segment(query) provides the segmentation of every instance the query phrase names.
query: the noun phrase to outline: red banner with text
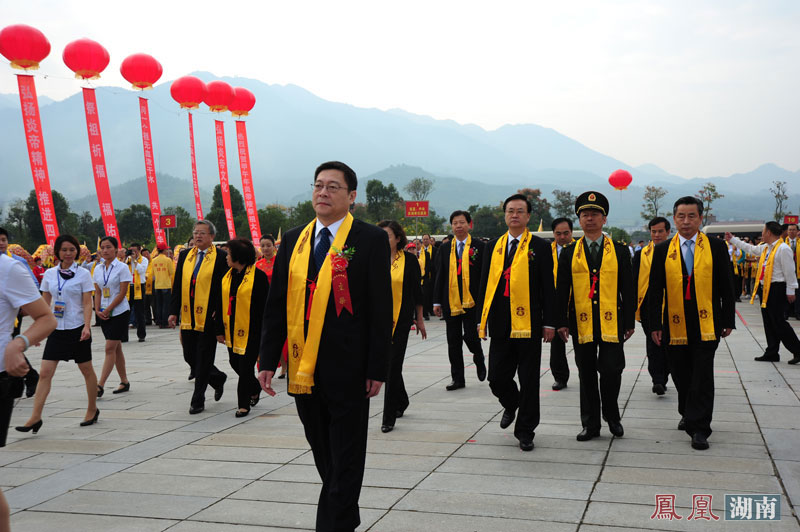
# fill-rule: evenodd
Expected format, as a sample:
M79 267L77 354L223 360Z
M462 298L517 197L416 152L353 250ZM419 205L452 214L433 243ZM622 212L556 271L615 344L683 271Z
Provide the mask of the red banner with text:
M24 130L26 139L36 196L46 240L49 245L53 245L59 233L53 203L40 118L38 102L33 76L27 75L17 75Z
M148 99L140 97L139 100L145 167L151 213L157 247L166 247L167 243L164 231L160 228L160 224L159 220L161 213L153 155L152 140L148 104Z
M405 204L406 210L405 217L425 217L429 216L429 201L406 201Z
M197 217L198 221L203 219L203 214L198 181L196 164L195 147L193 125L193 117L190 111L188 114L189 122L190 144L191 163L192 171L193 184L195 203Z
M103 228L105 236L113 236L119 240L119 234L109 186L97 105L95 90L90 88L83 88L83 94L92 168L100 211L103 223Z
M237 139L238 154L243 190L244 199L252 241L256 246L260 241L261 234L252 180L252 176L250 170L250 161L246 127L245 121L236 121Z
M221 191L226 221L230 239L236 238L234 221L231 204L225 143L224 128L224 122L217 120L215 122L215 130Z

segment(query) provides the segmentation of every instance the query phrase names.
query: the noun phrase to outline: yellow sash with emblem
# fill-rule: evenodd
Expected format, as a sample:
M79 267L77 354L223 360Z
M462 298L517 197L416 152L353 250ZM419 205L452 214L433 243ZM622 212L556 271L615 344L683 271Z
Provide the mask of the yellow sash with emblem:
M617 311L618 289L618 265L616 253L613 243L610 238L603 236L602 252L603 256L599 275L591 273L588 264L583 243L585 236L577 241L571 264L573 292L578 332L578 344L595 342L593 324L593 295L599 289L599 303L601 338L603 342L619 343L619 335Z
M765 257L769 248L765 246L761 254L758 262L756 282L763 281L761 301L761 309L766 307L769 294L774 264L774 258L780 245L786 245L784 241L778 240L775 244L765 264ZM757 291L757 284L753 289L750 304L753 304ZM763 279L759 279L763 270Z
M527 229L519 238L519 243L511 264L508 279L511 322L511 329L510 338L531 338L530 295L530 280L529 273L530 261L528 248L530 240L530 234ZM479 333L480 338L486 338L486 331L488 316L496 291L504 274L505 253L508 245L508 231L496 243L492 253L480 324Z
M671 240L665 265L668 317L670 336L670 345L688 345L688 338L684 305L686 296L690 289L689 285L684 291L680 235L675 235ZM701 338L702 341L713 341L717 339L714 328L712 297L713 277L713 258L708 237L699 231L694 248L693 270L690 279L694 279Z
M470 261L470 257L471 235L468 234L463 248L461 260L457 260L457 248L458 242L454 237L451 243L451 249L449 265L449 286L448 297L451 316L461 315L465 313L464 309L474 307L475 303L469 289ZM459 297L458 278L459 267L461 272L461 297Z
M392 335L393 335L398 321L402 300L403 285L405 264L405 254L402 250L398 250L395 259L391 265L392 299L393 297L393 324Z
M234 328L235 336L231 339L230 318L232 309L230 307L231 300L230 291L233 269L229 270L223 278L221 286L222 302L222 315L225 332L225 342L227 347L231 348L235 354L245 354L249 337L250 321L250 310L254 278L254 265L249 265L244 271L244 275L237 289L235 296L235 311Z
M195 281L194 294L194 309L190 308L191 304L192 276L195 266L198 251L195 246L189 251L183 265L181 288L182 299L181 320L181 330L192 330L192 313L194 313L194 331L203 332L205 327L211 285L216 258L217 249L213 245L207 248Z
M638 295L637 308L635 318L637 321L641 321L641 306L643 301L646 296L649 286L649 279L652 263L654 244L652 240L646 247L641 250L640 257L640 264L638 276Z
M309 260L315 244L311 238L317 219L307 225L301 233L290 258L287 295L287 331L289 355L289 392L295 394L310 394L314 383L314 376L321 334L332 286L331 253L327 255L318 273L310 309L307 336L305 332L306 306L306 292ZM331 245L331 250L337 249L342 250L353 223L353 216L348 212Z
M142 300L142 295L141 282L139 274L135 266L134 262L137 264L141 264L142 259L141 255L138 260L134 261L129 257L127 261L130 270L132 274L133 278L134 300ZM130 291L128 291L127 297L130 301Z
M428 246L427 248L423 246L421 249L420 254L418 258L419 263L421 272L421 284L424 284L424 278L426 274L427 260L426 255L426 251L432 254L433 246Z

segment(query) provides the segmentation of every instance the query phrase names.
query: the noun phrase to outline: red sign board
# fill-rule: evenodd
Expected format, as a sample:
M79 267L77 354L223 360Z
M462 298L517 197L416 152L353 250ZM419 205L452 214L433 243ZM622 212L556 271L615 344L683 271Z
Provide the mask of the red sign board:
M406 209L405 216L408 217L425 217L429 216L429 201L406 201L405 204Z
M175 228L177 224L176 215L161 215L159 220L161 229L166 229Z
M796 224L800 223L800 216L796 215L785 215L783 221L784 224Z

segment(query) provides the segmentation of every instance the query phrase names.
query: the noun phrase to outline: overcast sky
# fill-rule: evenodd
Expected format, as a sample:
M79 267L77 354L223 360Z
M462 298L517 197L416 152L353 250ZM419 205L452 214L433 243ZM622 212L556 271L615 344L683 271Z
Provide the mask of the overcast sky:
M403 2L366 1L154 1L0 0L0 26L23 22L41 29L52 43L51 55L43 62L37 85L39 93L60 100L81 88L60 58L66 43L85 36L101 42L111 53L111 64L99 83L124 86L118 67L130 53L152 53L164 65L163 83L195 70L256 78L268 83L298 85L323 98L363 107L394 108L494 129L508 123L533 123L554 129L590 147L633 165L652 163L683 177L708 177L748 171L768 161L791 170L800 169L800 7L797 0L721 1L470 1L407 0ZM16 93L17 85L6 60L0 57L0 93Z

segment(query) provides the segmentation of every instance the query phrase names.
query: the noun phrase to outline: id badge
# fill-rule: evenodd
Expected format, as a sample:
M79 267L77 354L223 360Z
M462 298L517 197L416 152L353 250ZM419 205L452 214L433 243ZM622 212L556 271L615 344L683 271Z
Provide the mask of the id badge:
M110 298L111 295L110 288L106 287L104 287L102 293L103 297L106 298Z
M59 319L63 319L65 312L66 307L66 303L62 301L54 301L54 316Z

